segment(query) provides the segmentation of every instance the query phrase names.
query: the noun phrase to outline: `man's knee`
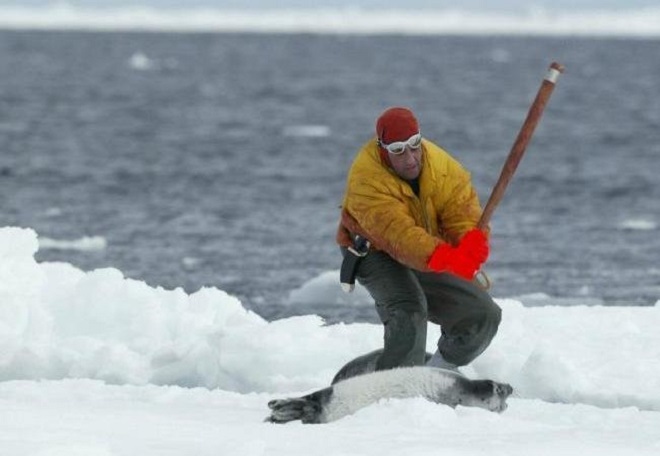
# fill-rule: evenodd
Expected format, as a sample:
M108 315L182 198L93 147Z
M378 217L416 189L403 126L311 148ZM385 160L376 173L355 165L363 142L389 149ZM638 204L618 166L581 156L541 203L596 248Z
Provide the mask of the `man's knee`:
M491 300L491 305L484 305L474 308L471 314L447 327L443 327L443 334L438 343L438 347L446 360L459 366L468 364L481 354L490 344L497 333L502 316L501 308Z
M502 317L502 312L499 306L491 300L491 304L484 312L484 321L482 325L482 343L487 347L495 336L497 334Z
M502 311L500 307L491 299L489 299L489 302L484 306L483 310L484 318L489 324L497 329L501 321L502 317Z
M486 294L486 298L479 300L478 305L473 306L470 312L465 314L463 319L457 322L454 326L461 332L460 327L471 329L465 333L470 335L479 344L489 344L497 332L502 318L502 312L500 307Z
M463 318L478 321L482 330L488 333L494 330L496 332L502 318L502 313L501 309L487 292L471 284L466 287L464 294L458 306L463 309Z

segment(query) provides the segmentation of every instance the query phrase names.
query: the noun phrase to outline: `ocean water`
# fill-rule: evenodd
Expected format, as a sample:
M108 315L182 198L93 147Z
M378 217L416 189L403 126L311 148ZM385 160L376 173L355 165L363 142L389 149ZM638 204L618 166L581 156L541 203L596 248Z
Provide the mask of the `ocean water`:
M314 312L331 321L376 321L374 309L345 303L292 300L292 293L339 266L341 257L333 241L346 172L358 147L372 135L375 118L389 105L408 105L418 114L423 134L446 148L471 171L482 200L486 200L550 62L557 60L566 66L530 146L492 222L492 256L485 270L492 280L495 297L521 297L524 304L559 304L652 305L660 299L660 95L660 42L656 39L496 36L372 36L305 34L0 31L0 224L33 227L43 238L39 261L65 261L85 269L113 267L150 285L191 290L215 286L239 297L245 305L268 319Z

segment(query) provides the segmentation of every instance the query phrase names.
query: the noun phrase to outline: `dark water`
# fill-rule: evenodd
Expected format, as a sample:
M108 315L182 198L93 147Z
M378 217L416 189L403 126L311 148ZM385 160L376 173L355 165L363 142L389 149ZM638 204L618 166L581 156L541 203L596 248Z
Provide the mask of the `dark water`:
M515 178L493 220L493 249L487 271L494 281L493 295L501 298L536 292L586 303L593 298L606 304L649 305L660 299L660 77L660 41L562 38L486 37L371 37L298 35L17 32L0 32L0 224L33 227L43 237L71 240L87 236L104 236L109 247L97 252L41 250L37 259L67 261L85 269L110 266L154 286L192 290L213 285L236 295L268 319L306 310L284 306L288 294L322 272L338 268L340 257L333 240L346 171L357 148L371 135L376 116L389 105L410 105L418 114L424 135L445 147L471 170L484 203L550 62L557 59L567 67ZM336 313L330 303L324 313L332 320ZM299 133L298 126L323 126Z

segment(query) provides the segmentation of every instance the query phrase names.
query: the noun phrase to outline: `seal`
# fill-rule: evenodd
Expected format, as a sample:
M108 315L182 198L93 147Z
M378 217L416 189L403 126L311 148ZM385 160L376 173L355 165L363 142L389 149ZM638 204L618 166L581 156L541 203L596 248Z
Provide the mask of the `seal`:
M268 403L271 413L265 421L279 424L300 419L303 423L327 423L354 413L358 410L385 398L400 398L423 397L433 402L453 407L460 406L478 407L495 412L503 412L507 407L506 400L513 390L510 385L489 380L471 380L454 371L424 366L414 366L374 372L343 379L328 387L301 397L273 400Z

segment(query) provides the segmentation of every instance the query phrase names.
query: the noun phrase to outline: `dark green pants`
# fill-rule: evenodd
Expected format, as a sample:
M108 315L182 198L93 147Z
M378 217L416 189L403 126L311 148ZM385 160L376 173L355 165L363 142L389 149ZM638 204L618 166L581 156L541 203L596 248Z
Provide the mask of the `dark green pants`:
M371 252L361 260L357 272L357 281L367 289L374 300L378 314L384 326L384 349L376 363L377 370L402 366L421 365L425 363L427 320L440 325L442 331L437 346L445 360L458 366L467 365L486 349L497 331L501 318L501 310L486 292L472 283L449 274L423 273L411 269L399 263L383 252Z

